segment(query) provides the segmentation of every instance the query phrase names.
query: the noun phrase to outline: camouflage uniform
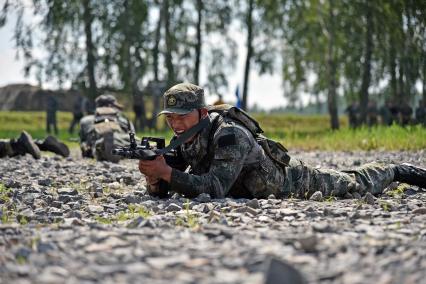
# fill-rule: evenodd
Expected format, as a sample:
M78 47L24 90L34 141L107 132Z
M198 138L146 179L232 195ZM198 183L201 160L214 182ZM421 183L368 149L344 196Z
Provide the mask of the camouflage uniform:
M54 132L57 136L58 132L56 115L58 106L57 108L57 102L56 98L52 95L49 95L47 99L46 118L46 129L48 133L51 133L51 127L52 127Z
M111 151L116 146L124 146L130 144L128 133L130 131L134 132L133 124L122 114L120 110L122 106L118 104L114 96L110 95L101 95L96 100L97 107L94 115L90 115L83 117L80 121L80 145L83 157L90 157L95 158L98 160L106 160L114 162L119 162L120 156L112 155Z
M367 164L351 171L339 171L313 168L293 158L284 170L267 156L253 136L246 128L231 120L224 119L218 120L217 114L209 114L210 124L200 132L192 142L181 145L179 151L184 162L188 166L186 170L172 169L171 182L165 185L166 189L182 194L188 197L195 197L203 192L214 198L222 198L226 196L253 198L266 198L271 194L283 198L292 196L302 198L308 198L316 191L320 191L327 196L351 197L348 193L357 192L361 194L368 192L379 194L394 180L395 172L393 165L375 163ZM165 110L161 113L178 113L183 114L198 108L204 107L204 101L202 89L194 85L188 84L179 84L166 92L164 98ZM159 192L155 189L158 185L149 186L148 191L152 193Z

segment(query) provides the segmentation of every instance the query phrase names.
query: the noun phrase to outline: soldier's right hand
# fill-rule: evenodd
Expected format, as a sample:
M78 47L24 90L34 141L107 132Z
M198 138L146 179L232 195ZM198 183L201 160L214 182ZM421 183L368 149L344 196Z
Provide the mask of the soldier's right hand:
M158 178L154 177L147 176L145 177L146 179L146 183L149 185L153 185L157 184L160 180Z

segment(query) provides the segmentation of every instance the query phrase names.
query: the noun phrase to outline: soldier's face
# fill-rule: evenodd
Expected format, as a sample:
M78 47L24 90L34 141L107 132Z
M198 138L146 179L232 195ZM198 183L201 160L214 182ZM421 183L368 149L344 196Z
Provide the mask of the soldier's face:
M177 137L198 123L200 119L200 114L198 110L195 110L187 114L182 115L178 114L166 114L166 120L170 128L171 128ZM203 118L206 114L207 116L207 111L201 110L201 115ZM186 142L192 141L194 137L194 136L187 140Z

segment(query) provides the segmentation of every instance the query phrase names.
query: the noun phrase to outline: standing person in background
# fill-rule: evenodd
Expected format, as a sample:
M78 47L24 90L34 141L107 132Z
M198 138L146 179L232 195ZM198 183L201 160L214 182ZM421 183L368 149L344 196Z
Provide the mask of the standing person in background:
M367 125L370 127L375 126L377 125L378 117L378 111L376 102L374 100L370 100L367 107Z
M356 102L352 102L345 110L345 111L348 115L349 127L354 129L354 128L358 127L359 115L359 104Z
M403 102L401 107L400 110L400 117L401 125L404 126L411 124L412 120L413 109L412 108L407 102Z
M426 126L426 102L425 100L421 100L419 103L419 105L416 109L415 115L416 123L418 124L422 124L425 128Z
M143 130L145 126L142 123L142 114L143 116L142 109L143 109L142 104L143 103L142 100L143 98L139 95L135 95L133 98L133 109L135 116L134 121L134 125L135 129L139 130Z
M396 124L400 124L401 123L400 118L400 110L399 106L394 102L396 101L391 101L390 103L390 107L389 107L391 115L391 124L396 123Z
M385 126L389 126L392 125L392 115L390 109L390 101L386 100L385 104L381 107L379 112L381 119L381 124Z
M79 95L75 101L73 107L73 118L70 125L69 129L69 133L72 134L74 133L74 129L77 124L79 124L79 123L81 119L84 115L85 102L83 97Z
M53 132L54 130L55 135L58 135L58 130L57 125L56 114L58 106L58 104L56 98L51 94L49 94L47 98L46 105L46 127L47 133L51 134L51 127L53 127Z

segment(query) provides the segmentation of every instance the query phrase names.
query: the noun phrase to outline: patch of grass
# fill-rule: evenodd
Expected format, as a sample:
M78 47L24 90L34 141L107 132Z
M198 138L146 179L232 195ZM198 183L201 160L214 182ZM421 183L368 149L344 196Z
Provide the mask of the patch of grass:
M176 226L181 226L188 227L193 229L198 228L200 224L197 215L192 213L191 212L189 208L189 200L187 199L184 205L185 207L185 213L183 217L177 217L176 222L175 221Z
M405 191L405 190L409 188L409 185L407 184L401 183L394 189L386 192L387 195L396 198L401 198L403 195Z
M27 262L27 258L26 257L22 255L18 255L17 257L16 255L16 262L21 265L23 265Z
M20 225L27 225L29 223L27 217L23 216L19 216L17 217L17 221L18 221Z
M152 212L143 206L133 204L129 204L127 209L126 211L122 211L118 213L107 218L106 217L96 216L95 217L96 222L103 224L109 225L114 223L123 222L134 219L138 217L148 218L152 216Z
M100 215L95 216L94 218L96 221L97 222L102 224L109 225L113 223L113 221L111 219L99 216Z
M384 210L382 211L389 212L391 208L391 206L388 202L384 201L379 201L379 203L381 207Z

